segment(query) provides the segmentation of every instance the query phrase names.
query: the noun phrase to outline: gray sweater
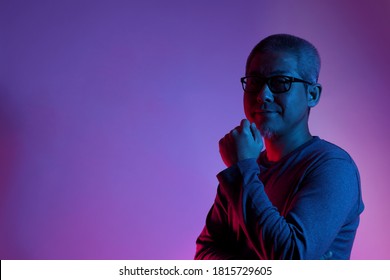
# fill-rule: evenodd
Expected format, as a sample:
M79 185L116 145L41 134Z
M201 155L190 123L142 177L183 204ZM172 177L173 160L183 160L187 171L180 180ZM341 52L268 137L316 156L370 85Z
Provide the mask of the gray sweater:
M215 201L207 217L205 226L197 240L195 259L349 259L360 216L364 208L361 193L359 171L349 154L335 145L314 136L313 139L299 147L276 163L267 162L265 150L260 156L258 162L254 159L243 160L218 174L219 184Z

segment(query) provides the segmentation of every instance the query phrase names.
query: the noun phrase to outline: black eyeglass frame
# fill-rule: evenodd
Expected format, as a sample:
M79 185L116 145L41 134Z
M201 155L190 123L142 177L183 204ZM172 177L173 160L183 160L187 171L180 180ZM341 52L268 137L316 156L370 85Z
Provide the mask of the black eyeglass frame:
M267 85L271 92L275 94L279 94L287 92L291 89L291 86L293 82L299 82L311 85L315 84L295 77L283 75L276 75L274 76L267 77L255 76L247 76L243 77L240 79L244 92L251 94L253 94L258 93L261 88L259 86L259 89L255 91L248 91L245 89L246 81L247 78L256 78L261 81L262 80L263 81L262 85L267 84ZM288 80L288 85L286 90L280 91L274 91L272 85L270 84L270 80L274 78L287 78Z

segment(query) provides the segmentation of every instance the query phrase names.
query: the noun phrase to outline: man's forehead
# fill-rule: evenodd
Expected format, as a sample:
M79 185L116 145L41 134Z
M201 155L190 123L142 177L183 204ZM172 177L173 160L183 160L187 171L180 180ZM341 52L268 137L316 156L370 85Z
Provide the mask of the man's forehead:
M249 66L247 70L249 75L260 75L264 76L277 75L281 75L298 74L298 60L297 56L292 54L288 52L269 52L265 53L258 53L254 55L250 62Z

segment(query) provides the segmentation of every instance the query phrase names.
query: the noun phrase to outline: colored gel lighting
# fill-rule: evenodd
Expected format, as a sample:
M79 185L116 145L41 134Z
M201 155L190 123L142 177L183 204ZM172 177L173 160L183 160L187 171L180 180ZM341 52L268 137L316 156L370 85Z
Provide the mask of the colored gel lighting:
M388 116L388 73L390 41L390 3L385 0L350 6L350 1L319 1L302 0L288 6L282 1L251 1L244 5L242 1L112 1L37 1L0 1L0 259L192 259L195 252L195 240L202 228L216 192L217 182L215 175L224 168L218 152L218 140L243 119L242 92L239 78L243 76L246 57L254 45L265 36L275 33L290 33L305 38L317 46L322 58L322 68L320 78L323 88L320 104L311 111L310 127L313 134L335 143L348 151L360 169L365 206L352 254L352 259L390 259L390 240L388 171L390 166Z

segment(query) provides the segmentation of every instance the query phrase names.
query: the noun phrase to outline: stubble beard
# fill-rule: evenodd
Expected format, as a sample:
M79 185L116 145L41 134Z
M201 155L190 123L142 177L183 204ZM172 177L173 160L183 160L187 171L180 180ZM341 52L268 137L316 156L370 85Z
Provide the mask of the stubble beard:
M267 125L261 125L259 128L260 133L262 136L264 138L268 140L276 140L278 137L278 135L276 131L271 128L266 126Z

